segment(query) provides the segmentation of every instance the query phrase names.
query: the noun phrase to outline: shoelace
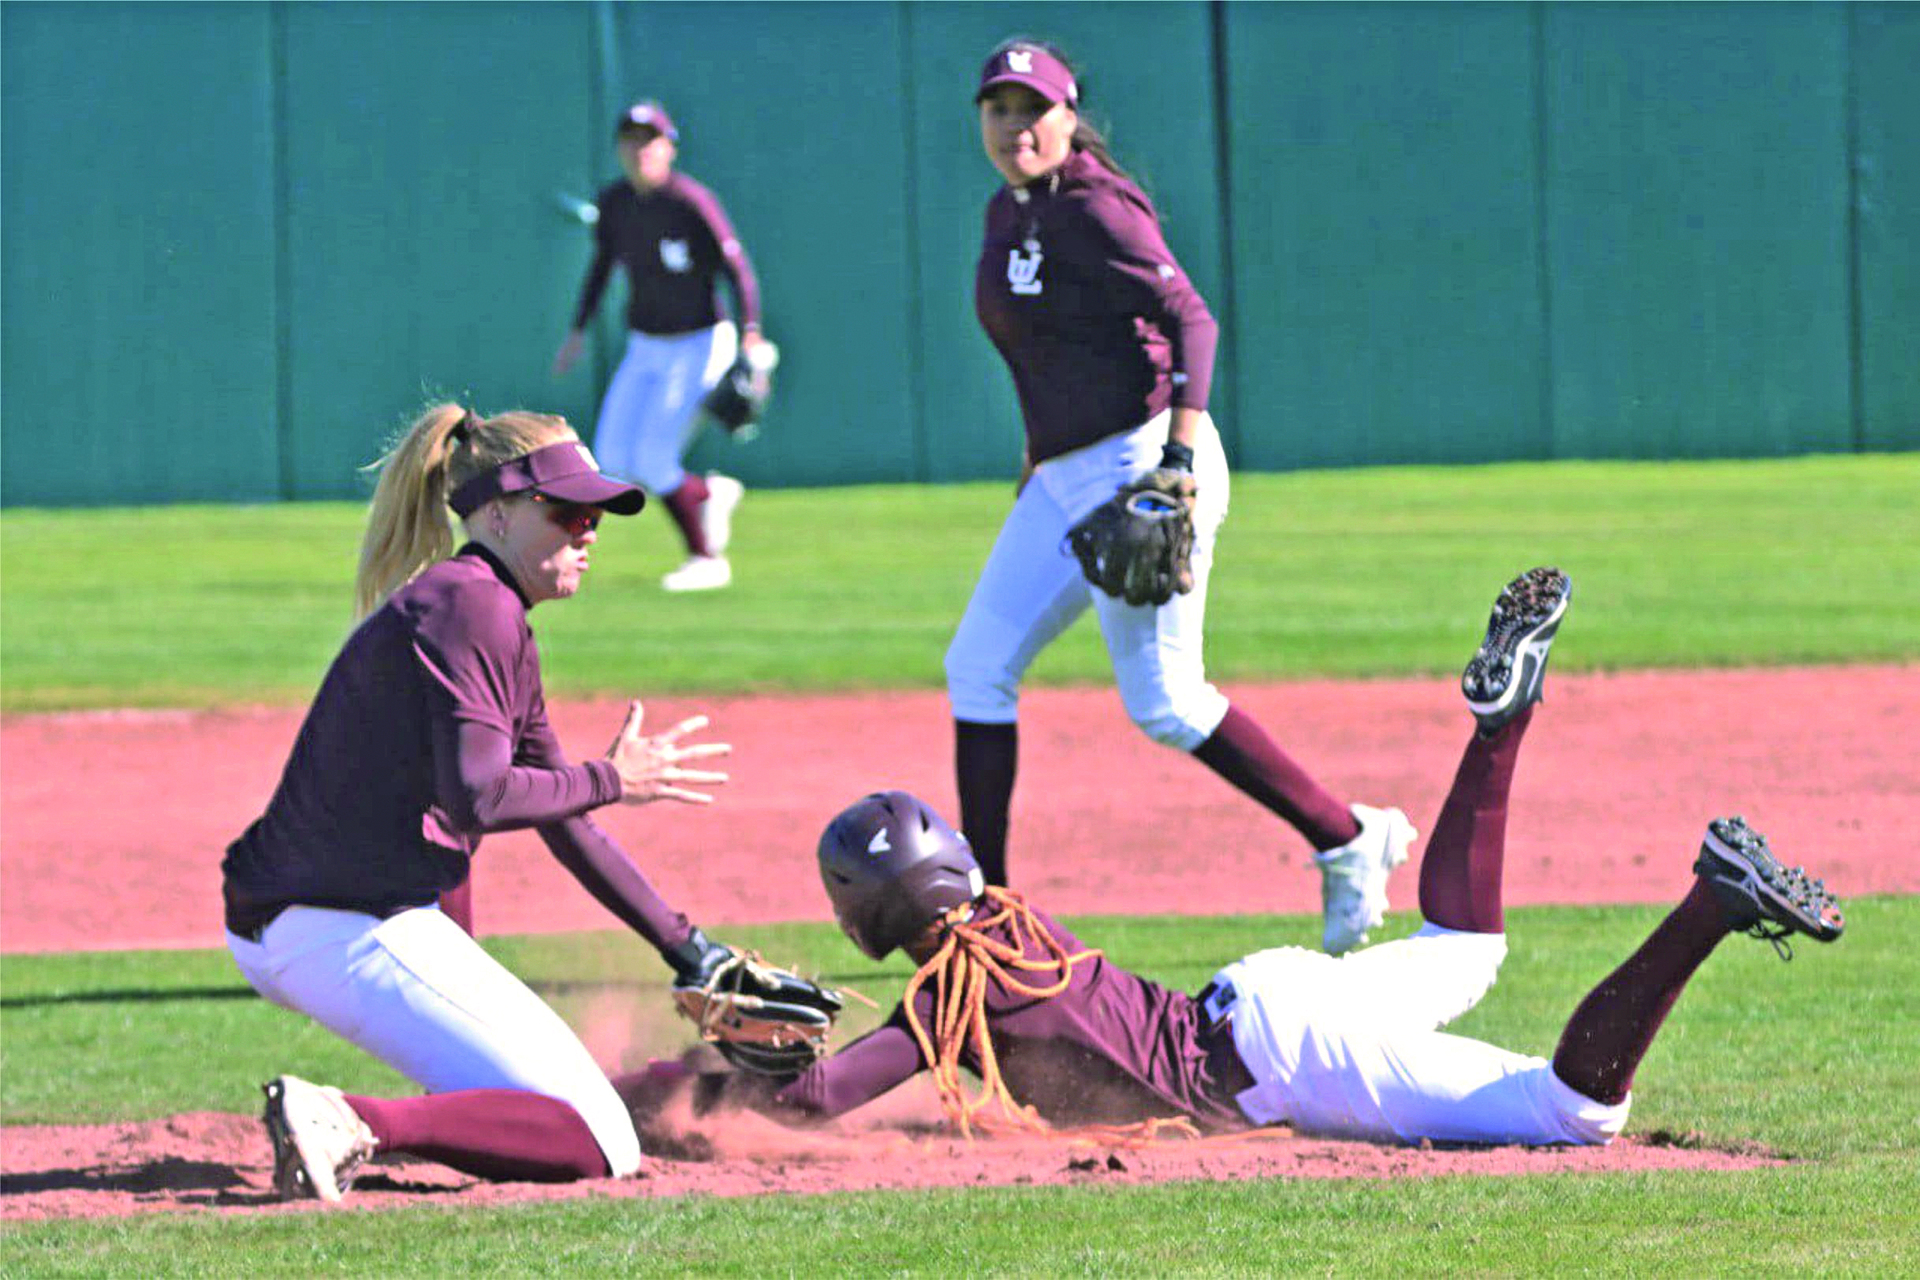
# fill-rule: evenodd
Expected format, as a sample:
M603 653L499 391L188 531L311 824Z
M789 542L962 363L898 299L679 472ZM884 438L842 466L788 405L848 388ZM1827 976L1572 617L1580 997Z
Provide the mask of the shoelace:
M1764 842L1760 841L1755 848L1748 850L1749 856L1758 855L1754 860L1754 874L1764 884L1785 899L1793 909L1813 920L1824 921L1826 909L1835 904L1822 879L1809 878L1802 867L1785 867L1773 859ZM1769 942L1784 961L1792 961L1793 951L1789 938L1795 931L1789 927L1761 918L1744 930L1748 935Z

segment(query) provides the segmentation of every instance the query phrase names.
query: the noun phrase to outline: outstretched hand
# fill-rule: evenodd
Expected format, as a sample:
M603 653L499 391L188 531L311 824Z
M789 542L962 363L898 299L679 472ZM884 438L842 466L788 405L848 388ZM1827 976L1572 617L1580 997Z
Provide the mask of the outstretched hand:
M633 700L623 727L606 754L619 773L622 785L621 803L637 805L664 799L708 805L716 798L710 793L692 787L727 783L727 773L680 767L686 761L730 754L729 743L680 743L681 738L706 728L710 722L705 714L687 718L659 735L647 736L642 733L644 710L640 700Z

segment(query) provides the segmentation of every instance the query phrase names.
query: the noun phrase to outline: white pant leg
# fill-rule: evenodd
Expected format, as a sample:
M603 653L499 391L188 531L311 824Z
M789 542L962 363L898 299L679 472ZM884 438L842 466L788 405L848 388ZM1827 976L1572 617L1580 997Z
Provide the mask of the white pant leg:
M1117 688L1131 720L1154 741L1183 751L1192 751L1213 734L1227 713L1229 702L1206 678L1203 652L1206 600L1218 530L1225 519L1231 485L1223 448L1210 419L1205 419L1195 441L1195 478L1198 489L1191 563L1195 589L1160 606L1135 606L1096 590L1091 595L1115 674ZM1167 434L1165 417L1153 420L1143 431L1148 470L1157 462Z
M1392 1031L1331 1021L1298 1025L1286 1118L1302 1133L1413 1143L1422 1140L1508 1144L1605 1144L1624 1128L1629 1103L1608 1106L1580 1095L1556 1077L1547 1059L1510 1052L1484 1042L1439 1031Z
M1228 701L1205 679L1203 657L1205 598L1217 532L1226 515L1230 484L1223 448L1209 418L1196 439L1195 590L1158 608L1128 605L1090 587L1064 541L1067 531L1126 484L1158 465L1171 418L1164 412L1137 429L1040 463L1002 529L945 659L955 718L984 723L1013 722L1019 681L1031 661L1091 603L1097 612L1122 700L1134 722L1158 742L1189 751L1210 736L1225 716Z
M979 723L1002 724L1015 722L1020 678L1036 656L1086 610L1092 592L1072 554L1062 544L1071 521L1045 485L1030 481L1015 503L999 533L943 661L954 718Z
M1338 959L1337 1009L1366 1010L1381 1026L1422 1030L1438 1030L1473 1008L1493 986L1508 949L1505 933L1464 932L1428 923L1412 936L1347 953Z
M1236 1100L1255 1123L1289 1122L1302 1132L1412 1142L1421 1139L1516 1143L1605 1143L1624 1127L1628 1105L1607 1106L1583 1097L1555 1078L1547 1061L1433 1029L1472 1007L1491 985L1506 948L1504 935L1460 933L1428 924L1415 937L1335 958L1292 947L1257 953L1225 968L1215 980L1233 984L1234 1043L1256 1084Z
M733 360L738 347L737 331L731 322L724 321L709 329L665 337L630 332L626 353L609 384L596 429L594 449L604 468L632 479L653 494L664 495L678 488L686 476L681 460L700 424L700 402Z
M592 447L603 469L638 481L639 444L643 425L659 395L655 385L661 375L655 341L640 333L630 331L624 354L607 386L597 420Z
M228 934L229 947L247 980L268 1000L307 1015L432 1092L493 1088L534 1092L566 1102L586 1120L616 1177L638 1170L641 1147L628 1112L606 1077L565 1021L437 908L414 909L384 919L360 913L298 906L282 911L257 944Z

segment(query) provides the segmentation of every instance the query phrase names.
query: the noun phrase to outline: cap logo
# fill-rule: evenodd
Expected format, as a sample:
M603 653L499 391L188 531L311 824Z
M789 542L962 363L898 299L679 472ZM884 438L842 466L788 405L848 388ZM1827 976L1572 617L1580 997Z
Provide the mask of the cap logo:
M1006 56L1009 71L1020 74L1033 74L1033 53L1029 50L1010 50Z
M882 827L875 832L867 847L869 854L877 856L884 853L890 852L892 848L886 828Z

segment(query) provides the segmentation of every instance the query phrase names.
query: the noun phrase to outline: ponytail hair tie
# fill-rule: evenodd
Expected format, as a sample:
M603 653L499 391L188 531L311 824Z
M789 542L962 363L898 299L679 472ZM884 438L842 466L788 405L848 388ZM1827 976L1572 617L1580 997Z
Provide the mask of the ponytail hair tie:
M466 410L459 421L454 425L449 434L450 438L459 443L465 444L470 442L472 430L477 423L471 410Z

